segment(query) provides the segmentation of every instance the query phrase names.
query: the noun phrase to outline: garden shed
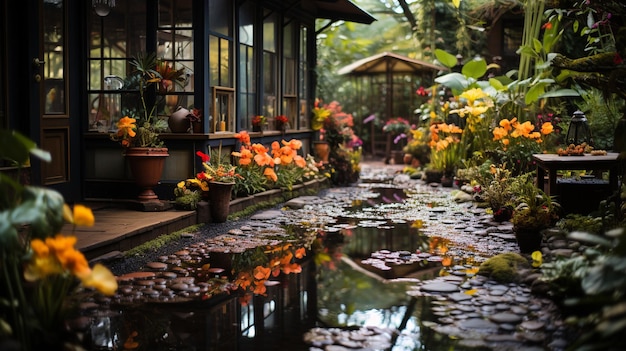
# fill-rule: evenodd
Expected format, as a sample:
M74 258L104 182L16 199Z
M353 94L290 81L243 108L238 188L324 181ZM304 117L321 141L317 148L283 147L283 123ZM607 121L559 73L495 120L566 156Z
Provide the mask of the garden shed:
M337 74L348 75L354 78L360 108L358 115L364 117L375 115L378 121L383 123L393 117L401 117L416 123L414 112L423 101L415 92L420 86L426 88L431 86L437 72L448 68L390 52L383 52L359 60L340 69ZM365 151L375 156L381 156L388 157L392 150L401 150L401 144L393 144L393 135L388 135L382 131L382 126L373 121L364 125L360 135L364 136L368 143L365 147Z

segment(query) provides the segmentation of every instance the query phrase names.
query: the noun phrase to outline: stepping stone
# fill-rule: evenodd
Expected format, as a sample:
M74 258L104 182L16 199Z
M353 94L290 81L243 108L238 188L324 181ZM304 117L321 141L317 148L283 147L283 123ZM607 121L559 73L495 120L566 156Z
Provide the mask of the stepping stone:
M496 332L498 328L497 325L487 320L480 318L471 318L458 322L457 324L460 328L466 330L470 329L475 330L480 330L492 332Z
M522 321L522 317L516 314L505 312L501 313L497 313L490 316L489 317L490 320L496 323L518 323Z
M458 302L472 299L472 296L464 293L452 293L447 297L453 301Z
M459 288L458 285L444 282L433 282L425 284L419 288L423 291L430 292L445 293L458 292Z

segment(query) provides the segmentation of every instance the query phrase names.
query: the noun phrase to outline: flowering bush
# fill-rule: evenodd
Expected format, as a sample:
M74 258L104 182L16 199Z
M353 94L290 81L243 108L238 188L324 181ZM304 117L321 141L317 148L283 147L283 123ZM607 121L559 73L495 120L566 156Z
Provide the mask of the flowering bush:
M514 176L534 170L534 165L532 162L532 154L543 153L551 147L548 141L553 134L553 124L549 122L545 122L538 128L529 121L521 123L515 118L510 120L506 119L500 120L498 127L494 128L493 132L493 140L499 144L495 151L496 162L505 163L512 171Z
M68 307L65 300L69 293L80 284L84 287L93 288L106 295L113 295L117 287L117 282L109 270L98 263L92 269L81 252L75 249L76 237L59 234L64 222L68 222L76 226L90 226L95 222L91 209L81 205L75 205L73 209L65 205L62 195L53 190L23 184L4 173L0 173L0 321L3 337L15 339L22 350L61 349L60 345L46 345L42 333L57 333L64 329L64 313ZM21 174L21 167L30 161L30 154L45 161L50 161L50 154L37 148L33 141L18 133L0 129L0 138L11 148L0 148L0 158L11 161L18 169L17 174Z
M394 143L398 143L402 139L407 137L407 133L411 130L411 126L409 122L405 119L401 117L396 117L388 120L383 127L383 132L389 133L394 136Z
M236 157L238 160L236 164L236 172L242 176L236 179L233 192L238 195L250 195L264 191L271 187L278 179L274 169L275 163L274 158L270 156L268 148L258 143L252 144L249 135L245 130L234 135L241 144L240 151L232 152L232 156Z
M302 142L296 139L292 139L289 141L282 140L281 142L274 141L271 146L271 151L275 161L277 178L276 183L277 186L291 190L296 183L302 181L304 175L306 170L307 162L303 156L298 155L298 150L300 150L302 146Z
M463 133L462 129L453 124L435 123L430 126L430 140L429 145L431 149L430 161L429 168L446 172L453 172L463 158L465 151L461 142L461 137Z

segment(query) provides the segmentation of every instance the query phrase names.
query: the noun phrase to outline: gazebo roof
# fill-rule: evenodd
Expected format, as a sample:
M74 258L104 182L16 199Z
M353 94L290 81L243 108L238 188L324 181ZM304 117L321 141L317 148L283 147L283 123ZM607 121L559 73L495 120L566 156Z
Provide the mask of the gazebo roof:
M342 68L338 70L338 74L369 75L390 73L430 73L442 70L448 70L448 68L423 61L388 52L385 52L364 58Z
M359 7L355 4L348 0L336 0L332 1L326 0L315 0L314 2L317 13L316 17L333 20L342 20L366 24L371 24L376 19L364 10Z

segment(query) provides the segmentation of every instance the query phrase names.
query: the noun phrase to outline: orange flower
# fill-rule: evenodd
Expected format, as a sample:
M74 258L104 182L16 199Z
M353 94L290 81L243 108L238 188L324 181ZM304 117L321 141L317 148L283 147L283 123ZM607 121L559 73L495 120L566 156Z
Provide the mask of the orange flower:
M299 259L303 258L306 254L306 249L303 247L296 249L295 256L298 260Z
M549 122L546 122L542 124L541 130L541 134L545 135L549 134L553 132L553 124Z
M246 289L251 285L252 281L252 276L247 272L240 272L237 277L235 281L235 283L243 289Z
M261 144L257 143L251 145L251 148L254 153L259 154L267 153L269 150L268 148Z
M235 134L234 137L239 140L242 144L247 145L249 145L251 141L250 137L247 131L242 131L240 132Z
M270 167L264 169L264 176L271 180L275 182L278 180L277 174L275 172L273 168L268 168Z
M275 162L273 158L268 154L267 153L263 153L261 154L257 154L254 156L254 160L258 166L268 166L273 167Z
M296 273L301 273L302 269L302 267L297 263L292 263L283 267L283 271L285 274Z
M288 146L293 150L298 150L302 147L302 143L300 140L296 139L291 139L289 142L282 140L283 145Z
M494 141L503 139L503 138L507 136L508 134L507 130L503 127L495 127L493 131L494 138L493 139Z
M256 284L253 293L256 294L261 295L265 295L266 291L266 287L263 282Z
M297 166L301 168L305 168L306 166L306 159L303 157L299 155L296 155L294 158L294 160Z
M239 165L243 166L247 166L251 163L254 156L250 150L243 147L242 147L240 152L232 152L231 154L236 157L239 157Z
M257 280L266 280L270 277L271 269L263 266L258 265L260 266L255 267L254 270L254 278Z

